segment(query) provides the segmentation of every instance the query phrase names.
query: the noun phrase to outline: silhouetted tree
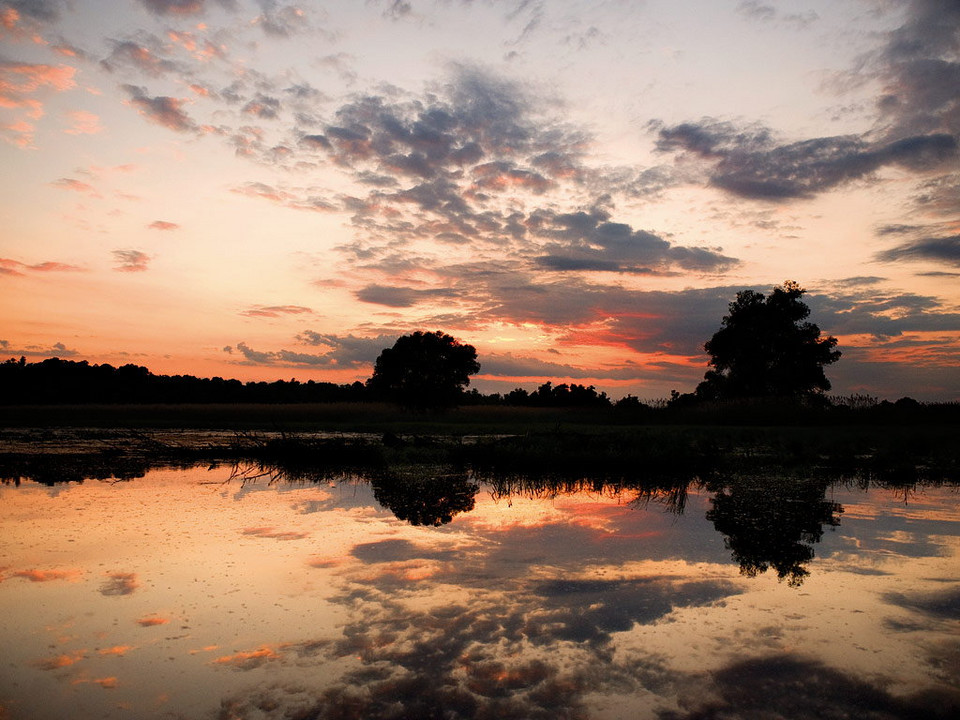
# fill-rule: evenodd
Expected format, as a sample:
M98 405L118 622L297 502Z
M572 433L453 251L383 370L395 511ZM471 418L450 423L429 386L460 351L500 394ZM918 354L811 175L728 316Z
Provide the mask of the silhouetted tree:
M842 353L833 349L838 341L833 337L822 337L818 325L805 321L811 311L801 298L805 291L795 282L787 281L767 296L752 290L741 291L729 306L729 314L723 318L721 327L705 345L704 349L711 357L711 367L695 392L699 399L718 399L781 396L802 396L829 390L831 386L822 368L838 360Z
M470 376L478 372L480 368L475 348L440 331L430 332L417 331L409 335L400 336L392 348L384 349L376 360L374 372L367 382L367 387L375 394L409 408L431 409L455 406L461 398L463 391L470 381Z

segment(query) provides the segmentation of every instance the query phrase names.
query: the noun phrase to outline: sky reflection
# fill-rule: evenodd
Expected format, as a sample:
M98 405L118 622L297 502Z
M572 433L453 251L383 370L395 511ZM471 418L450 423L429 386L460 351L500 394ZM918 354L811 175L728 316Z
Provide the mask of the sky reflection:
M506 495L472 478L417 481L418 496L402 499L398 483L341 478L318 484L229 481L229 469L157 470L127 483L0 486L0 643L6 649L0 708L10 718L154 715L194 718L425 718L439 713L462 718L672 718L848 715L948 717L959 708L960 522L955 488L929 488L907 500L887 491L800 482L762 500L762 482L686 489L681 508L666 492L654 499L601 490ZM780 570L781 548L803 553L800 582Z

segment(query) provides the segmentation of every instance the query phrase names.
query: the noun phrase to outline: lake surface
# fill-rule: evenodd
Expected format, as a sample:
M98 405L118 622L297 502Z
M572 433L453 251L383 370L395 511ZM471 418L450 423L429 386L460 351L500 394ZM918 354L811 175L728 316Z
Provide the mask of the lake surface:
M491 484L462 473L439 476L425 471L401 481L342 475L314 483L238 476L230 468L158 469L128 481L0 485L0 718L657 718L956 717L960 706L960 493L950 485L892 489L761 476L647 492L588 482L550 483L516 479Z

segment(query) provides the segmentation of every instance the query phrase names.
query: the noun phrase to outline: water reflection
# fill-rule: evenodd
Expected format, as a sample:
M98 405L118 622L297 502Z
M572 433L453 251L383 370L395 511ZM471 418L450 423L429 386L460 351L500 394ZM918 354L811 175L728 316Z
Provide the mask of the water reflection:
M844 509L839 503L827 501L824 496L831 482L819 479L762 476L742 477L725 484L715 484L716 490L706 517L723 536L725 543L745 576L754 577L772 567L780 580L786 579L789 585L799 587L810 573L806 565L815 557L814 545L822 539L824 526L837 527Z
M442 472L422 470L415 473L402 474L395 472L381 474L370 478L375 498L381 506L391 511L398 519L406 521L413 525L438 526L451 522L454 516L475 509L475 496L481 486L472 481L466 472Z
M732 717L953 717L960 708L960 609L960 514L955 487L917 486L906 505L893 491L783 471L721 478L605 479L483 475L446 467L359 475L254 464L238 467L151 470L132 482L0 486L0 532L5 541L0 563L0 646L5 648L5 679L0 685L0 717L159 716L198 718L634 718L655 720Z

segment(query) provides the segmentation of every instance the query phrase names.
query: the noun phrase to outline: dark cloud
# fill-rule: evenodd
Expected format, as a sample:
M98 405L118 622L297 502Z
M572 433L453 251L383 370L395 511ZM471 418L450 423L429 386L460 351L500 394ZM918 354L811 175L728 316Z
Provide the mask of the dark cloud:
M420 289L416 288L379 285L369 285L355 292L355 297L364 302L392 307L411 307L420 303L440 299L458 298L459 294L456 290L448 288Z
M583 368L565 364L540 360L533 358L516 356L509 354L483 354L482 375L509 377L507 378L549 378L594 379L612 379L617 380L636 379L641 372L639 368L630 365L611 368Z
M64 4L64 0L5 0L0 3L0 7L5 7L14 9L20 15L38 21L48 22L56 20L59 16Z
M880 82L884 91L877 101L878 125L870 132L857 135L812 138L795 142L777 141L770 130L758 125L740 126L710 119L668 127L652 124L658 131L657 149L667 152L680 152L706 160L708 183L735 196L761 200L808 198L855 180L870 179L881 167L897 166L918 174L940 174L926 183L943 188L957 187L958 143L960 136L960 60L960 7L935 0L913 0L906 4L905 24L889 34L885 45L858 69L860 85L868 78ZM739 11L754 19L770 21L781 17L780 11L771 4L749 0L740 4ZM938 191L930 201L954 213L959 207L956 193Z
M913 0L907 4L906 22L891 34L888 43L880 54L878 73L886 88L877 104L882 118L888 121L887 134L896 138L912 135L947 132L955 137L960 136L960 98L956 90L960 83L960 10L955 2L942 2L938 0Z
M101 583L100 593L105 596L126 596L132 594L139 586L136 573L115 572L107 574L109 579Z
M184 73L184 69L173 61L165 57L165 52L162 44L159 39L152 35L146 35L138 40L109 40L112 48L109 56L101 61L101 66L108 71L112 72L126 68L132 69L152 77L161 77L169 73Z
M651 624L679 607L690 607L707 605L740 592L732 583L713 581L678 582L668 578L648 577L628 580L552 580L539 584L533 591L543 599L543 616L534 615L526 631L535 643L565 640L580 643L605 643L609 641L611 633L629 630L636 624Z
M635 230L629 225L610 221L609 213L596 209L590 212L559 214L540 212L531 217L527 223L533 233L562 241L545 246L547 254L538 258L539 264L557 270L590 270L624 272L643 274L659 274L674 266L690 271L723 271L739 262L708 249L677 247L649 231Z
M152 258L147 254L141 251L135 250L113 250L112 254L117 265L114 269L121 272L139 272L146 271Z
M57 357L62 358L79 356L78 350L68 348L61 342L54 343L52 346L37 346L33 345L19 348L12 347L10 342L5 340L0 340L0 350L11 355L19 356L38 357Z
M279 115L281 108L281 104L279 99L259 93L243 107L243 112L264 119L276 119Z
M297 336L298 341L304 344L314 346L323 346L331 349L326 355L332 364L343 367L359 367L372 366L377 357L384 348L393 346L397 336L383 335L368 338L351 335L342 336L333 334L325 334L307 330Z
M660 711L660 720L703 720L732 717L755 719L774 717L801 720L828 717L868 717L886 720L899 718L922 717L937 720L953 717L960 711L960 700L954 695L942 692L919 693L913 696L892 695L884 688L814 661L787 654L738 661L713 674L711 692L689 711Z
M804 28L817 21L820 16L814 11L808 11L801 13L793 13L785 14L780 12L775 6L756 0L743 0L737 7L738 12L751 19L766 22L782 22Z
M960 585L953 585L942 590L925 593L913 593L907 594L896 592L886 593L883 597L885 601L891 604L921 613L928 616L939 620L952 621L960 620Z
M388 539L355 545L351 552L353 556L365 563L370 564L398 562L417 559L452 560L457 559L458 555L455 551L447 550L437 550L421 547L408 540L400 539Z
M309 329L296 336L297 343L313 347L322 347L327 351L320 353L308 353L285 349L274 351L259 351L242 342L223 348L224 352L232 355L235 350L242 355L246 364L303 367L349 368L349 369L370 368L381 351L395 342L397 336L380 336L369 338L362 338L351 335L341 336L319 333Z
M127 92L130 98L127 102L136 109L139 113L152 122L179 132L197 132L199 128L182 108L184 100L165 96L149 97L145 88L131 85L122 85L123 89Z
M876 258L882 262L915 261L928 261L960 267L960 234L947 237L935 237L919 239L902 244L890 249L877 253Z
M770 130L760 127L738 127L730 123L706 119L699 122L660 128L657 146L660 151L684 151L713 162L709 175L710 184L737 196L763 200L808 198L854 180L867 177L882 167L894 165L917 171L940 169L958 157L957 138L944 133L903 138L884 144L871 143L860 136L825 137L785 144L776 144Z
M301 8L291 5L279 7L276 0L258 0L263 13L255 19L254 23L260 27L268 36L287 38L309 29L309 24L306 14Z
M180 16L188 16L200 14L213 4L214 0L138 0L145 8L157 15ZM235 0L215 0L216 4L228 9L233 9L236 5Z

